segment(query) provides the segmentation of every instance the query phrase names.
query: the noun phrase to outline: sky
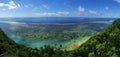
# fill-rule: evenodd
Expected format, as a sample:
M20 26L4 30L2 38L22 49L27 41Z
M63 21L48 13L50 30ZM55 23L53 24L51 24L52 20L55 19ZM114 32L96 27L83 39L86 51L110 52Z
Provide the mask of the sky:
M118 17L119 19L120 15L120 0L0 0L0 17L110 17L114 18L112 17Z

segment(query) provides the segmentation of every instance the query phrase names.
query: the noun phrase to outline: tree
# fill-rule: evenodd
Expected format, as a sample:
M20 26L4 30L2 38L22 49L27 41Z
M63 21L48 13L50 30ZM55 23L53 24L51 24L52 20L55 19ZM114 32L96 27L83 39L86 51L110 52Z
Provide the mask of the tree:
M112 56L109 57L117 57L119 56L114 53Z
M90 57L95 57L95 56L94 52L92 52L87 55Z

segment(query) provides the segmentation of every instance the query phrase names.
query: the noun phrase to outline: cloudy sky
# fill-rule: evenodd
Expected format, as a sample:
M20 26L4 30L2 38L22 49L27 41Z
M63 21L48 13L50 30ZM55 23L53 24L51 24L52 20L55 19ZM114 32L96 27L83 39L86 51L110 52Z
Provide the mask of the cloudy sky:
M120 0L0 0L0 17L120 17Z

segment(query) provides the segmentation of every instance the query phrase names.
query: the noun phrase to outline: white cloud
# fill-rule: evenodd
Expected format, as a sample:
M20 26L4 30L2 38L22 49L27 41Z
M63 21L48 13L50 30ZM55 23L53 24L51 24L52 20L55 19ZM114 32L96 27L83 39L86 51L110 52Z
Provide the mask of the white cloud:
M89 10L89 13L95 15L97 14L97 12L93 10Z
M4 6L4 3L0 3L0 6Z
M17 4L13 2L15 1L10 1L6 4L4 3L0 3L0 7L8 7L8 9L15 9L21 6L19 5L21 4Z
M62 16L68 15L70 13L68 12L58 12L55 14Z
M16 4L18 5L19 8L20 6L20 4Z
M56 16L68 16L69 14L69 12L57 12L53 13L34 13L35 16L43 17Z
M28 5L24 5L24 7L29 8L35 7L31 4L26 4Z
M109 10L109 6L108 8L106 5L105 10Z
M34 15L42 17L43 16L53 16L57 14L55 13L34 13Z
M120 3L120 0L114 0L119 3Z
M79 6L78 9L80 13L81 11L81 13L85 11L85 9L83 7Z

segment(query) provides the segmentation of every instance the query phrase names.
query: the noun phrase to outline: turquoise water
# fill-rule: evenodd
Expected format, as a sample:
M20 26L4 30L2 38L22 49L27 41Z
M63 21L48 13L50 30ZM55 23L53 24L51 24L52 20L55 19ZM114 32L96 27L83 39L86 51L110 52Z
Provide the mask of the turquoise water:
M109 19L107 18L98 18L94 19L88 18L62 18L58 17L60 18L42 18L44 19L40 18L5 18L0 20L0 26L8 36L9 37L16 42L20 44L22 44L30 47L37 48L41 47L45 45L49 45L59 47L65 48L67 47L69 43L73 43L75 41L79 39L81 39L85 37L89 37L94 35L108 26L112 23L113 20L114 22L114 18Z

